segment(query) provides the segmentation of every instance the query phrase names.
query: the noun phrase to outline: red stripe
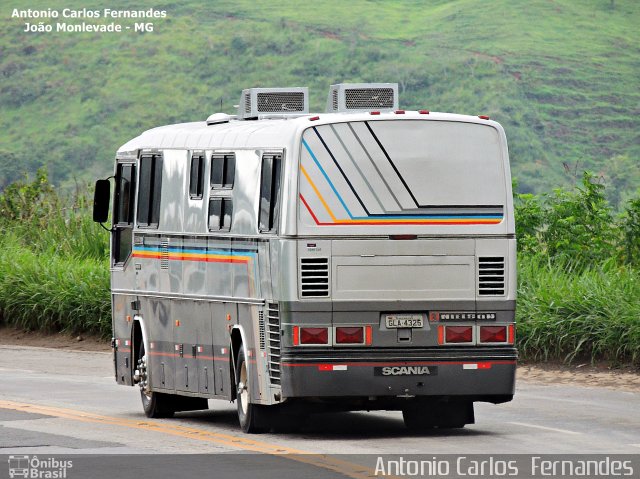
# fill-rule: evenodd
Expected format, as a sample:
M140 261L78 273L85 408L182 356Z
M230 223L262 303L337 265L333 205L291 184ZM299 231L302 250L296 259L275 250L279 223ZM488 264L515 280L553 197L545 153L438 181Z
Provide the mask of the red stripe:
M473 363L473 360L468 360L466 361L412 361L391 363L387 362L339 362L340 365L369 367L378 366L410 366L433 365L460 365ZM516 360L504 361L497 361L477 363L478 364L478 368L485 369L491 368L492 365L516 365ZM319 367L329 366L325 363L282 363L282 366L291 367Z
M323 223L320 223L308 204L304 198L302 194L301 194L299 195L301 200L306 207L308 211L313 218L316 224L319 225L327 225Z

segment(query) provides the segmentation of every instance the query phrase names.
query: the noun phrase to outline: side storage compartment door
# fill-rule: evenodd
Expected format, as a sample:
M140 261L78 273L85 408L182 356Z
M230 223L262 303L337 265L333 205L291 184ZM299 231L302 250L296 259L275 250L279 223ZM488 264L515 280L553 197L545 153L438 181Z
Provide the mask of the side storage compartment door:
M170 390L174 390L174 375L175 365L172 318L170 314L171 304L169 299L141 298L141 309L145 324L148 329L150 351L148 357L151 370L151 387Z
M175 387L177 391L199 392L198 376L198 362L197 358L198 350L198 325L206 320L208 315L201 313L206 313L206 305L193 301L175 301L172 305L172 318L174 322L174 344L176 359L175 365L176 369L176 380Z

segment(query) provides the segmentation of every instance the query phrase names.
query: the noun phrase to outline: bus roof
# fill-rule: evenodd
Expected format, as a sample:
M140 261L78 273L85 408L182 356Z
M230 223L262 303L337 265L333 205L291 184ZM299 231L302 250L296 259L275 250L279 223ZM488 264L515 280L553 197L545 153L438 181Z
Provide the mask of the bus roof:
M290 146L292 141L305 129L312 126L350 121L410 120L451 121L490 125L502 131L502 127L495 121L481 119L475 116L433 112L427 114L416 111L407 111L402 113L388 112L373 115L369 112L359 113L317 113L287 118L273 116L254 120L232 120L228 122L209 125L204 121L168 125L147 130L137 137L129 141L119 148L118 154L130 153L142 149L222 149L247 148L281 148Z

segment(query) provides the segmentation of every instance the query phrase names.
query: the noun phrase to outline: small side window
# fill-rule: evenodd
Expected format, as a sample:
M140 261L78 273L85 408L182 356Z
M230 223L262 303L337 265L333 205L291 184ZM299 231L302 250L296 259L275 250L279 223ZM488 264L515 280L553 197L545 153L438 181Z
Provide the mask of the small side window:
M229 231L231 227L233 211L232 198L219 198L211 198L209 202L209 231Z
M128 164L118 164L116 175L116 198L115 203L116 205L114 223L122 225L130 225L133 221L133 196L135 189L135 169L134 165Z
M259 232L270 232L274 231L278 221L280 178L282 156L270 154L262 157L259 214Z
M211 160L211 168L210 183L212 188L217 189L232 189L234 184L235 170L235 154L230 153L228 154L213 154Z
M204 162L205 158L204 153L195 153L191 155L190 176L189 194L191 199L203 199L204 179Z
M140 169L139 190L137 216L137 222L139 227L157 228L159 223L160 205L162 178L162 154L147 154L140 157Z

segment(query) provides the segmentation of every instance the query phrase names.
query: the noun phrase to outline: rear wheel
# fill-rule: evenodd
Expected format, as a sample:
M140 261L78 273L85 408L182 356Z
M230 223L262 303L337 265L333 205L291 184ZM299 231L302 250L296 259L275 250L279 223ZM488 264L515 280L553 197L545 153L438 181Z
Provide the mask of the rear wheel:
M467 424L474 424L474 418L473 403L469 401L458 401L456 402L421 402L413 404L402 410L405 424L409 429L416 430L422 430L434 428L462 428Z
M251 397L250 384L248 376L248 365L245 356L244 347L240 347L236 368L236 398L238 418L242 430L246 433L261 433L269 430L269 423L267 415L267 411L265 407L251 403Z

